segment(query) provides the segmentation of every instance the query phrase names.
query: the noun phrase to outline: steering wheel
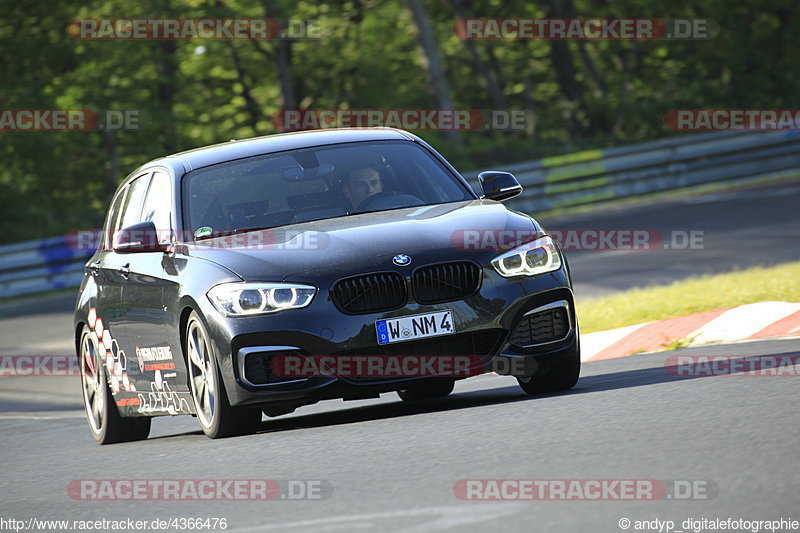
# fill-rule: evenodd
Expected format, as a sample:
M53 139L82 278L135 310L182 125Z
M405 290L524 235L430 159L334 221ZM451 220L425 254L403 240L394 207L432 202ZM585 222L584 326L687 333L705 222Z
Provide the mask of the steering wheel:
M415 196L409 194L392 191L384 191L371 196L362 201L356 209L356 212L363 211L375 211L379 210L419 206L425 203Z
M356 207L355 211L366 211L374 209L374 207L369 207L374 203L382 199L391 197L397 194L395 191L383 191L370 196L365 199Z

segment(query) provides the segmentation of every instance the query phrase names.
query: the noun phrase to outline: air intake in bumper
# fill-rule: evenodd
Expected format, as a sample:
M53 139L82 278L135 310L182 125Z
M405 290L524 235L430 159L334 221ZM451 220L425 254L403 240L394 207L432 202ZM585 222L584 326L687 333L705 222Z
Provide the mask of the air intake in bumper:
M532 310L525 314L512 333L510 340L511 344L520 347L531 347L560 341L565 339L569 333L571 328L568 301L562 300Z

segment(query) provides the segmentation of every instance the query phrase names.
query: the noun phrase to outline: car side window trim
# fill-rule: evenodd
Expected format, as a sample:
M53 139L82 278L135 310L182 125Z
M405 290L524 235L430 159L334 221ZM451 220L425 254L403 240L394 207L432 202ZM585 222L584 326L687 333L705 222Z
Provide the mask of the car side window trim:
M174 211L173 206L173 195L171 178L169 172L161 168L157 168L153 170L147 190L144 195L138 219L139 222L143 222L148 214L145 212L151 199L150 195L151 191L155 191L162 183L166 185L165 190L166 197L158 197L156 205L157 209L162 209L166 212L162 214L168 227L157 227L157 231L167 233L164 235L160 235L159 242L162 244L175 242L175 224L173 220Z
M120 215L117 227L117 231L124 229L124 226L130 226L140 221L145 198L153 173L153 169L148 169L147 171L137 176L130 181L127 186L127 194ZM135 188L144 186L141 193ZM141 184L137 183L140 180L145 180ZM136 202L137 205L132 205L131 202Z
M125 185L116 193L111 202L108 215L103 230L101 250L111 250L113 247L113 238L117 230L117 225L119 221L119 216L127 194L128 187Z

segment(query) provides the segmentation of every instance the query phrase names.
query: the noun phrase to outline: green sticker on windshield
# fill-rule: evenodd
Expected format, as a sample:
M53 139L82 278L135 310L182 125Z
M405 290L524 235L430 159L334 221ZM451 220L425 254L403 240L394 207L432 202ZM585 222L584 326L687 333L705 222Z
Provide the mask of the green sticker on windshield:
M194 235L195 239L203 237L210 236L212 233L212 228L207 226L205 226L197 229L194 233Z

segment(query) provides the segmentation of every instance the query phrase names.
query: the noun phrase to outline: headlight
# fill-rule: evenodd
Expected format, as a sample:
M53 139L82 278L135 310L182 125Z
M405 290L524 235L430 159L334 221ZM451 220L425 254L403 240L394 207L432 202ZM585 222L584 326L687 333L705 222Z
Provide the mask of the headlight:
M504 277L510 277L523 275L532 276L558 270L562 264L561 258L556 245L552 238L547 235L536 240L517 247L494 258L491 262L496 271Z
M217 310L226 316L233 317L256 315L278 312L283 310L301 308L309 305L315 296L317 290L314 286L282 283L264 283L225 283L217 285L208 291L207 296Z

